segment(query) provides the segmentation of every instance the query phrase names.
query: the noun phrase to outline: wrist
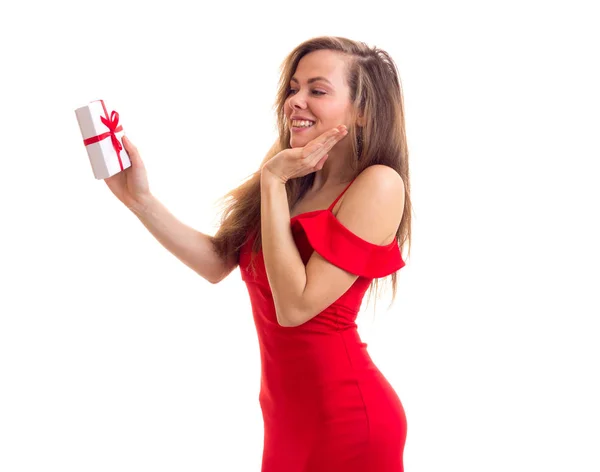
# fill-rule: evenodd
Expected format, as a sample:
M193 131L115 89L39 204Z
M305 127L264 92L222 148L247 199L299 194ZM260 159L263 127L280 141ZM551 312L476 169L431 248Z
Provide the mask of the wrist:
M280 184L285 185L287 181L283 179L279 176L275 174L271 171L265 166L261 170L261 183L268 184Z
M136 198L132 204L128 205L129 210L133 212L136 216L140 217L146 214L150 211L157 201L153 194L148 193L140 197Z

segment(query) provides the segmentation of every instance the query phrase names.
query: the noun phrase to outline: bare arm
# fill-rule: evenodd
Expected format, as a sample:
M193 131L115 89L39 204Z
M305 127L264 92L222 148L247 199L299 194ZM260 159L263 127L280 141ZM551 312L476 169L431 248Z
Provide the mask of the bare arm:
M278 324L285 327L296 327L310 320L341 297L358 278L358 274L354 274L327 260L316 251L311 254L308 264L304 265L294 241L290 223L285 186L277 176L264 171L261 176L261 221L264 262L275 305ZM401 220L404 203L404 184L398 173L389 167L381 165L373 165L363 171L348 190L335 218L345 227L345 231L373 245L392 244Z
M131 167L104 180L106 184L116 197L139 218L144 225L159 242L182 262L208 281L214 284L226 277L237 265L237 261L233 260L225 261L215 252L212 237L195 230L179 221L166 209L164 205L151 194L144 164L137 149L126 136L123 136L123 144L131 161Z
M186 225L180 221L157 199L153 196L149 195L137 204L130 207L131 210L156 239L168 250L182 262L212 284L218 283L237 267L237 260L224 261L215 251L212 242L213 238Z

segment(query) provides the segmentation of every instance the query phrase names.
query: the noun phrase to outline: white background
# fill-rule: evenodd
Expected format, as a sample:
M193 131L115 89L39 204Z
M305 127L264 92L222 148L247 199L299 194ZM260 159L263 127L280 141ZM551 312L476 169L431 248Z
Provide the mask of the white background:
M599 110L598 16L592 13L592 2L474 1L371 2L210 3L201 9L198 2L13 2L0 8L0 138L0 279L0 471L260 471L262 420L258 403L259 355L248 297L238 270L214 287L170 255L92 174L73 109L100 98L119 113L127 134L142 152L154 194L181 220L210 235L217 231L217 199L252 173L275 138L273 106L280 62L301 41L322 34L347 36L388 50L398 64L404 89L414 211L412 252L399 276L397 303L387 312L389 296L360 314L360 330L376 362L398 392L409 417L405 462L406 472L599 471L600 418L598 376L599 254L598 206Z

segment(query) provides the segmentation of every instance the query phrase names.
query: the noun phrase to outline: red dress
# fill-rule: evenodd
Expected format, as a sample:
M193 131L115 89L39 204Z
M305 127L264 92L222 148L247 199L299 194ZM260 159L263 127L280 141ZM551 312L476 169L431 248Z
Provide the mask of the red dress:
M340 223L331 211L341 196L326 210L311 211L291 218L291 225L295 241L303 261L307 264L313 250L335 265L360 277L337 301L307 322L297 327L283 327L278 324L271 291L266 274L261 250L254 258L256 274L249 270L251 239L240 250L240 271L249 293L259 342L261 361L261 385L259 399L264 421L264 446L261 472L403 472L403 453L406 437L406 419L403 407L395 391L374 364L358 334L355 322L363 297L373 278L383 277L405 266L396 240L385 246L375 245L361 238Z

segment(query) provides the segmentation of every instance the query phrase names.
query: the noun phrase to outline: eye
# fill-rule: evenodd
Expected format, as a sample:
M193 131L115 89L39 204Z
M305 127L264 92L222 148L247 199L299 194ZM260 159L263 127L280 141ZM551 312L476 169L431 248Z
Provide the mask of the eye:
M321 96L326 94L327 93L319 90L311 90L312 94L317 96ZM289 88L291 89L288 89L287 94L289 96L294 94L298 91L294 89Z

